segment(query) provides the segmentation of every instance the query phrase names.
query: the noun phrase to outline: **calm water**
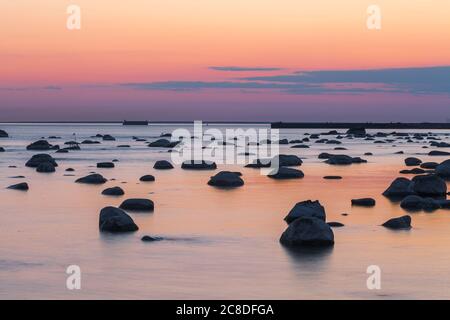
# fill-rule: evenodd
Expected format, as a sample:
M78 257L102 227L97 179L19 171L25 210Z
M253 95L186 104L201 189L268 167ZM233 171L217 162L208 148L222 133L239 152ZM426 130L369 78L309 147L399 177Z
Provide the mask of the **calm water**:
M240 170L246 186L233 190L219 190L206 184L213 172L184 171L180 169L157 171L152 168L155 160L171 158L166 150L149 148L142 142L136 142L130 137L138 136L152 141L163 132L170 132L178 126L166 125L143 127L127 127L111 124L92 124L66 125L50 124L28 125L0 124L12 137L0 141L6 151L0 155L0 298L115 299L311 299L450 298L450 211L439 210L431 213L412 213L413 230L394 232L378 226L389 218L406 214L397 204L380 195L404 167L403 159L411 154L425 161L443 161L447 157L429 157L423 143L374 144L370 141L342 139L348 151L333 152L359 156L369 151L374 153L367 164L338 167L325 164L316 157L321 152L332 152L335 145L311 144L311 149L293 149L281 145L281 153L299 155L305 159L301 169L305 174L305 179L290 181L275 181L259 174L259 170L220 165L218 170ZM287 226L282 219L297 201L318 199L326 207L327 221L341 221L346 227L334 229L336 243L333 249L317 252L295 252L280 246L278 239ZM48 141L59 144L72 139L75 132L79 141L98 133L114 135L118 141L105 141L98 145L82 145L82 150L65 154L50 152L58 160L57 173L43 174L23 165L35 152L25 150L25 145L42 137L59 136L63 139ZM125 198L146 197L155 201L155 213L130 213L141 230L131 234L100 234L98 228L99 209L109 205L118 206ZM382 290L371 291L366 288L366 268L370 265L379 265L382 271ZM81 266L82 290L66 290L66 267L73 264ZM99 172L107 178L118 179L99 186L76 184L75 179L92 171ZM374 208L351 207L350 200L359 197L374 197L378 202ZM117 185L125 190L125 196L114 198L100 195L102 189ZM282 138L301 139L305 132L325 132L329 130L282 130ZM6 186L26 180L30 186L29 192L6 190ZM96 169L95 163L119 158L115 169ZM146 234L167 237L166 241L146 244L139 239ZM139 184L139 177L145 174L155 174L156 182ZM323 180L323 175L343 175L343 180ZM64 176L67 167L75 168L74 176ZM129 144L132 148L122 149L116 147L121 144ZM9 178L17 175L25 175L25 179ZM402 149L405 155L393 154ZM450 140L447 136L441 136L444 141Z

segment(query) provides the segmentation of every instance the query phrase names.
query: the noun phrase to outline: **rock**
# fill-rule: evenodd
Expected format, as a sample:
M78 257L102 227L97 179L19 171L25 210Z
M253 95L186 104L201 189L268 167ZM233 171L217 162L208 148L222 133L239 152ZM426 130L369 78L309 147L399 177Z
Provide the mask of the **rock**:
M233 172L227 171L222 171L213 176L212 176L208 182L208 185L219 187L239 187L244 185L244 182L242 178L240 178L240 173Z
M78 179L74 182L80 183L89 184L102 184L106 182L107 180L102 175L98 174L91 174L89 175Z
M366 131L365 128L361 127L354 127L356 128L351 128L347 130L346 134L349 135L363 136L366 135Z
M323 152L325 153L321 153L318 155L318 159L328 159L334 155L327 153Z
M413 183L413 189L416 194L423 196L432 196L430 197L439 196L445 196L447 192L447 187L445 181L436 175L423 175L421 176L416 176L412 179Z
M164 239L161 237L154 237L146 235L142 237L141 240L145 242L149 242L160 241Z
M125 212L121 209L109 206L102 209L100 213L99 222L99 227L100 231L119 232L132 232L138 230L138 226L134 222L132 218Z
M345 155L331 155L325 162L332 165L349 165L355 163L364 163L368 161L362 159L358 157L352 157Z
M139 180L143 182L151 182L155 181L155 177L152 175L145 175L141 177L140 178Z
M417 166L421 164L423 162L419 159L414 157L409 157L404 160L404 161L407 167L408 166Z
M370 152L367 152L363 154L366 156L371 156L374 154Z
M401 201L400 205L403 209L412 211L419 210L431 211L441 208L440 204L433 199L431 198L423 198L419 196L413 195L411 195L406 197Z
M114 168L115 166L113 162L101 162L96 164L97 168Z
M55 167L59 166L58 165L53 157L48 154L35 154L26 162L25 166L30 167L36 168L42 163L50 163Z
M443 178L450 178L450 159L444 161L443 162L436 166L435 171L437 175Z
M48 173L55 172L55 166L50 162L43 162L39 164L39 165L36 169L37 172L44 173Z
M289 142L288 139L280 139L278 142L278 144L282 145L286 145L290 143Z
M291 146L291 148L309 148L309 146L304 144L298 144Z
M400 173L403 174L415 174L413 175L423 174L427 172L427 171L424 170L420 168L413 168L415 169L407 170L401 170Z
M327 224L331 227L342 227L345 225L339 222L328 222Z
M425 162L420 165L421 168L426 169L435 169L439 164L435 162ZM450 166L450 163L449 164Z
M403 216L398 218L393 218L389 220L382 224L382 226L383 226L390 229L396 229L394 230L401 229L410 229L411 227L411 217L408 215Z
M272 164L276 163L278 160L278 167L279 167L300 166L303 162L298 156L294 155L285 155L281 154L272 158L271 163Z
M343 178L340 176L324 176L323 179L332 180L339 180Z
M41 150L39 151L46 150L50 150L55 149L55 146L52 145L45 140L39 140L37 141L32 143L25 148L28 150Z
M285 167L282 167L275 169L271 172L267 176L274 179L297 179L302 178L304 177L304 173L300 170Z
M121 148L130 148L130 145L119 145L116 147Z
M130 211L153 211L154 209L154 202L148 199L143 199L135 198L133 199L128 199L122 202L119 208Z
M351 201L352 205L356 206L371 207L375 206L376 202L374 199L370 198L362 198L358 199L352 199Z
M163 170L172 169L174 168L172 164L169 161L165 160L158 160L160 161L156 161L153 167L154 169Z
M102 136L102 140L107 141L115 141L116 139L112 136L108 134Z
M75 171L76 170L72 168L68 168L64 171L71 172Z
M118 196L124 195L125 193L123 189L117 186L115 187L113 187L105 189L102 192L103 195Z
M2 147L0 147L0 152L5 152L5 149Z
M65 149L60 149L55 152L57 153L69 153L69 150L64 148Z
M22 183L11 185L8 187L7 188L9 189L25 191L29 190L29 187L27 183L25 182Z
M148 144L148 147L153 147L168 148L172 148L179 144L180 142L178 141L172 142L166 139L159 139L155 141Z
M202 160L203 161L195 160L189 160L184 162L183 162L181 167L182 169L195 170L213 170L217 169L217 166L215 162L208 161Z
M410 195L414 194L413 185L412 181L406 178L400 177L402 178L396 178L391 184L383 193L383 195L389 198L401 198Z
M0 129L0 138L5 138L9 137L8 133L5 131Z
M431 151L430 151L428 155L431 156L445 156L450 155L450 152L441 151L435 150Z
M290 211L284 219L288 224L299 218L304 217L313 217L321 220L326 221L326 215L324 207L320 203L318 200L314 201L308 200L306 201L298 202Z
M271 166L271 159L258 159L251 163L246 165L245 167L250 168L267 168Z
M334 245L334 235L329 225L328 225L322 220L312 217L303 217L293 221L283 233L280 239L281 244L288 246L306 246L321 247Z
M102 142L91 140L84 140L80 143L83 144L99 144Z

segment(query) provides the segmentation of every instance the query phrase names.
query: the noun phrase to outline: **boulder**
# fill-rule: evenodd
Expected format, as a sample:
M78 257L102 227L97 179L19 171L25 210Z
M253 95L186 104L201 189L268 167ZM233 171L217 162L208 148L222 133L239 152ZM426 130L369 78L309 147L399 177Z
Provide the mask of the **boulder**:
M365 128L361 127L353 127L355 128L351 128L346 131L346 134L349 135L363 136L366 135L366 131Z
M97 168L114 168L115 166L113 162L100 162L96 164Z
M436 169L436 168L439 164L435 162L425 162L420 165L421 168L426 169ZM450 163L449 164L450 166Z
M5 152L5 149L2 147L0 147L0 152Z
M5 131L0 129L0 138L5 138L9 137L8 133Z
M443 179L436 175L430 174L432 175L424 175L416 176L412 179L413 183L413 189L416 194L423 196L430 196L432 197L445 196L447 192L447 188L446 183Z
M125 212L121 209L109 206L102 209L100 213L99 220L99 227L100 231L117 232L132 232L138 230L138 226L134 222L132 218Z
M29 187L27 183L25 182L22 183L11 185L8 187L7 188L9 189L25 191L29 190Z
M122 202L119 208L130 211L153 211L154 209L154 202L148 199L143 199L135 198L133 199L128 199Z
M181 167L182 169L193 170L213 170L217 169L217 166L215 162L202 160L203 161L197 160L189 160L183 162Z
M349 165L355 163L363 163L368 162L358 157L351 157L347 155L330 155L330 157L325 162L332 165Z
M352 205L356 206L371 207L375 206L376 202L374 199L370 198L362 198L358 199L352 199L351 201Z
M433 199L431 198L423 198L419 196L413 195L411 195L406 197L401 201L400 205L403 209L413 211L423 210L428 211L432 211L440 208L441 207L439 203Z
M141 241L148 242L160 241L164 239L162 237L158 237L145 235L141 239Z
M281 154L279 155L274 157L271 162L272 164L277 161L278 161L278 166L281 167L295 166L299 166L303 163L301 159L298 156L294 155L285 155Z
M55 166L50 162L41 162L36 169L37 172L44 173L48 173L55 172Z
M151 182L155 181L155 177L152 175L145 175L141 177L140 178L139 180L143 182Z
M80 143L83 144L99 144L102 142L91 140L84 140Z
M52 145L45 140L39 140L32 143L25 148L28 150L40 150L38 151L46 150L50 150L55 149L55 146Z
M212 176L208 182L208 185L219 187L239 187L244 185L244 182L242 178L240 173L233 172L227 171L222 171L213 176Z
M433 150L428 153L429 156L445 156L450 155L450 152L441 151L437 150Z
M113 187L105 189L102 192L103 195L118 196L124 195L125 193L123 189L117 186L115 187Z
M401 198L414 194L413 185L412 181L406 178L400 177L401 178L396 178L391 184L383 193L383 195L389 198Z
M293 247L302 246L322 247L334 245L334 235L332 229L323 220L312 217L303 217L293 221L283 233L280 239L280 243L284 245Z
M154 169L163 170L172 169L174 168L172 164L169 161L165 160L158 160L160 161L156 161L153 167Z
M102 140L107 141L115 141L116 139L112 136L108 134L102 136Z
M414 157L409 157L404 160L404 161L407 167L408 166L417 166L421 164L423 162L419 159Z
M321 220L326 221L326 215L324 207L320 203L318 200L314 201L308 200L306 201L298 202L290 211L284 219L288 224L299 218L304 217L313 217Z
M342 227L345 225L339 222L328 222L327 224L331 227Z
M438 176L445 178L450 178L450 159L444 161L443 162L436 166L435 171Z
M93 184L102 184L108 181L107 180L107 179L102 176L102 175L94 173L84 177L80 178L75 181L76 183Z
M30 167L36 168L42 163L50 163L54 166L57 167L58 165L53 157L48 154L35 154L26 162L25 166Z
M297 179L302 178L304 177L304 173L300 170L285 167L275 168L272 172L271 171L268 175L269 178L282 180L287 179Z
M172 148L179 144L180 142L178 141L172 142L166 139L159 139L155 141L148 144L148 147L153 147L168 148Z
M410 229L411 227L411 217L408 215L407 215L397 218L393 218L389 220L382 224L382 226L386 227L386 228L398 230L399 229Z

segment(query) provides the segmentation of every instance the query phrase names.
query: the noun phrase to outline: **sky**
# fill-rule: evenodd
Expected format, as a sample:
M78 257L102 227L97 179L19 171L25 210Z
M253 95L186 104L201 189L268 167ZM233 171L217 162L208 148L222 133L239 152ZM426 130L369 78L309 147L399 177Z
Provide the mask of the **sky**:
M101 0L0 0L0 121L82 121L140 119L159 121L201 120L206 121L432 121L450 121L450 1L432 0L134 0L121 1ZM74 30L67 29L67 7L74 4L80 8L81 28ZM381 15L381 29L368 29L367 20L373 15L366 10L373 4L378 5Z

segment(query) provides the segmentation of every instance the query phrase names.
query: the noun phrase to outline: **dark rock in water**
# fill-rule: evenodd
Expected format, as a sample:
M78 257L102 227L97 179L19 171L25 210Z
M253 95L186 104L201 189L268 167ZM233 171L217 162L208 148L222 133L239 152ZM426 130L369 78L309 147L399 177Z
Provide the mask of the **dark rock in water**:
M12 176L8 178L17 179L23 179L26 177L22 175L17 175L19 176Z
M0 129L0 138L5 138L9 137L8 133L5 131Z
M276 156L271 160L271 164L276 164L274 163L278 162L278 167L298 166L300 166L303 162L298 156L294 155L287 155L281 154L277 156Z
M331 227L342 227L345 225L339 222L328 222L327 224Z
M115 166L113 162L101 162L96 164L97 168L114 168Z
M72 168L68 168L64 171L71 172L75 171L76 170Z
M450 200L444 199L439 199L434 201L439 205L441 209L450 209Z
M195 170L215 170L217 167L216 163L214 162L202 160L203 161L197 160L190 160L183 162L181 167L182 169Z
M80 143L83 144L99 144L102 142L91 140L84 140Z
M343 147L336 147L333 149L337 151L340 150L340 151L349 150L347 148Z
M308 246L321 247L334 245L334 235L329 225L326 224L323 220L312 217L303 217L293 221L283 233L280 239L280 243L287 246Z
M222 171L213 176L212 176L208 182L208 185L219 187L228 187L226 188L235 187L239 187L244 185L244 182L240 176L242 175L239 173L227 171Z
M363 154L366 156L371 156L374 154L370 152L367 152Z
M44 163L40 163L38 167L36 169L37 172L44 173L48 173L55 172L55 166L50 162L42 162Z
M394 154L404 154L404 151L397 151L399 152L395 152Z
M32 143L25 148L28 150L50 150L55 149L55 146L52 145L45 140L39 140L37 141Z
M102 136L102 140L107 141L115 141L116 139L112 136L108 134Z
M443 178L450 178L450 159L444 161L437 166L436 167L435 171L437 175Z
M399 198L406 197L406 196L414 194L413 185L412 181L406 178L400 177L402 178L396 178L391 184L383 193L383 195L389 198Z
M304 173L300 170L285 167L282 167L275 169L271 172L267 176L274 179L297 179L302 178L304 177Z
M158 160L160 161L156 161L153 167L154 169L163 170L172 169L174 168L172 164L169 161L165 160Z
M431 156L445 156L450 155L450 152L441 151L435 150L431 151L430 151L428 155Z
M291 146L291 148L309 148L309 146L304 144L298 144Z
M289 144L289 143L288 139L280 139L278 142L278 144L283 145Z
M139 180L143 182L150 182L155 181L155 177L152 175L146 175L142 176Z
M396 229L394 230L401 229L410 229L411 227L411 217L408 215L403 216L398 218L393 218L385 222L382 226L383 226L390 229Z
M365 128L361 127L354 127L356 128L351 128L347 130L346 134L349 135L363 136L366 135L366 131Z
M258 159L251 163L246 165L245 167L250 168L267 168L271 166L271 159Z
M421 168L426 169L435 169L439 164L435 162L425 162L420 165ZM449 164L450 166L450 163Z
M432 196L430 197L439 196L445 196L447 192L447 186L445 181L436 175L423 175L421 176L416 176L412 179L413 183L413 189L416 194L423 196Z
M437 142L433 141L429 144L432 146L440 148L450 148L450 144L445 142Z
M370 198L362 198L358 199L352 199L351 201L352 205L357 206L371 207L375 206L376 202L374 199Z
M332 180L339 180L343 178L340 176L324 176L323 179Z
M69 150L64 148L65 149L60 149L55 152L57 153L69 153Z
M440 208L441 207L439 203L433 199L431 198L423 198L419 196L413 195L411 195L406 197L401 201L400 205L403 209L408 210L414 211L419 210L432 211Z
M318 155L318 159L328 159L332 156L334 155L327 153L323 152L325 153L321 153Z
M91 174L89 175L78 179L74 182L80 183L89 184L102 184L106 182L107 180L102 175L98 174Z
M121 148L130 148L130 145L119 145L116 147Z
M0 152L5 152L5 149L2 147L0 147Z
M417 166L421 164L423 162L419 159L414 157L409 157L404 160L404 161L407 167L408 166Z
M113 159L112 162L119 162L119 160L117 159Z
M328 160L324 161L327 163L333 165L349 165L355 163L366 163L367 161L362 159L358 157L352 157L345 155L331 155Z
M125 194L124 190L121 188L117 186L115 187L108 188L102 191L102 195L120 196Z
M135 198L133 199L128 199L122 202L122 203L119 207L122 209L130 211L153 211L154 209L154 202L148 199L141 199Z
M53 157L48 154L35 154L26 162L25 166L30 167L36 168L37 167L42 163L50 163L54 166L57 167L58 165Z
M132 218L125 212L121 209L109 206L102 209L100 213L99 220L99 227L100 231L119 232L132 232L138 230L138 226L134 222Z
M427 171L424 170L420 168L413 168L415 169L407 170L401 170L400 173L403 174L415 174L413 175L423 174L427 172Z
M153 147L168 148L172 148L179 144L180 142L178 141L172 142L166 139L159 139L155 141L148 144L148 147Z
M314 201L309 200L303 201L298 203L292 208L288 214L284 219L288 224L299 218L304 217L313 217L321 220L326 221L326 215L324 207L320 203L319 201Z
M160 241L164 239L161 237L155 237L146 235L142 237L141 240L145 242L149 242Z
M22 182L24 183L15 184L8 187L7 188L9 189L25 191L29 190L29 187L27 183L26 182Z

